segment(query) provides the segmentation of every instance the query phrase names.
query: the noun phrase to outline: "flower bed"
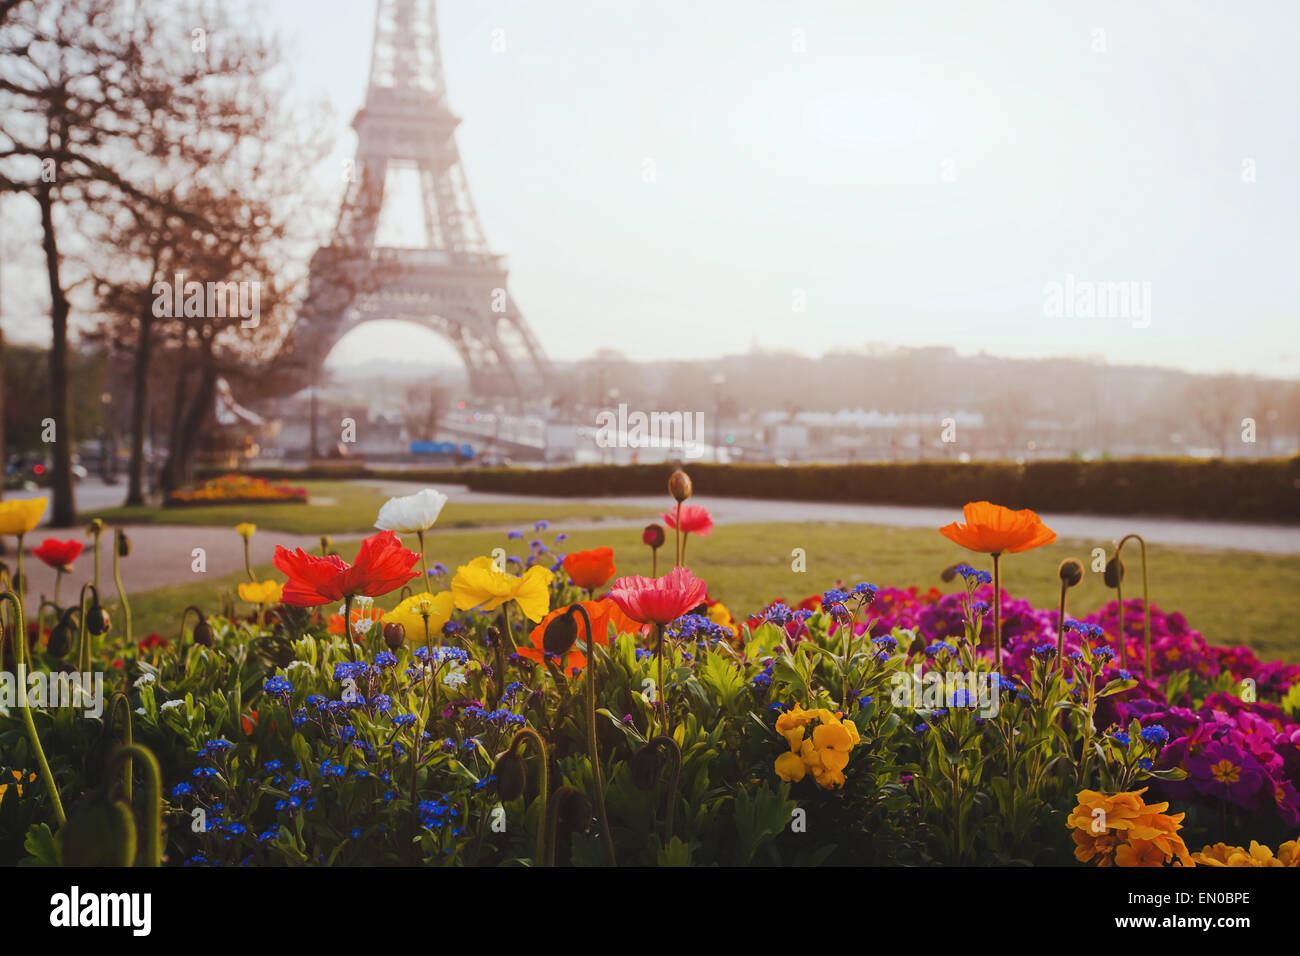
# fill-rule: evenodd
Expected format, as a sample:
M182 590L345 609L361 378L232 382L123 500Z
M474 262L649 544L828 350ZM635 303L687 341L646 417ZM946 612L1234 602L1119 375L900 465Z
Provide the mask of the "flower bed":
M525 556L486 555L455 569L427 561L425 537L446 500L433 490L389 503L352 564L331 554L274 548L275 579L240 584L240 600L217 611L189 607L180 639L135 638L101 612L97 591L33 630L28 662L35 671L108 669L112 701L101 716L79 720L51 705L0 715L5 784L0 791L0 862L333 865L777 864L1294 866L1300 864L1300 668L1208 642L1180 615L1125 595L1085 614L1061 614L1082 567L1060 566L1061 603L1050 610L993 590L1000 563L1055 537L1034 515L978 504L942 532L958 546L993 557L992 574L962 562L950 569L955 593L847 582L737 618L707 590L707 541L689 547L699 575L683 565L687 538L708 536L714 526L683 476L671 486L678 500L642 538L669 571L658 578L618 575L619 556L606 548L565 554L564 537L538 522ZM1124 588L1122 554L1115 553L1107 577ZM239 526L249 550L259 544L255 527ZM158 847L142 836L163 829Z
M264 478L238 474L229 474L224 476L210 479L193 489L175 491L168 495L165 504L169 507L179 507L222 504L307 503L308 493L304 487L290 485L285 479L275 484Z

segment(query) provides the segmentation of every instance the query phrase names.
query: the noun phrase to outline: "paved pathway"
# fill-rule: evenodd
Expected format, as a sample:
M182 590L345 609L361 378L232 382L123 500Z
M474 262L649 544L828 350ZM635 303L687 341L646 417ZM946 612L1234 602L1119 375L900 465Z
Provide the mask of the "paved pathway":
M1062 537L1109 543L1127 533L1140 532L1149 543L1175 546L1241 550L1280 554L1300 554L1300 526L1213 522L1163 517L1116 517L1045 512L1040 517ZM849 504L758 499L709 497L701 495L691 501L707 506L716 523L813 522L872 524L905 527L937 528L961 517L960 509L885 505ZM467 503L562 503L575 501L571 498L507 495L471 491L463 485L443 485L438 488L455 501ZM595 499L598 503L646 508L646 521L653 520L673 502L666 496L626 496ZM424 486L416 482L370 481L391 494L410 494ZM633 526L644 523L619 518L594 523L602 527ZM577 527L579 522L565 522Z
M1123 518L1045 513L1042 518L1064 538L1075 538L1105 546L1129 531L1141 533L1150 543L1184 547L1225 548L1285 555L1300 554L1300 527L1234 524L1164 518ZM243 569L242 541L230 527L194 527L171 525L136 525L125 528L133 543L133 555L123 563L124 583L132 593L196 580L200 576L192 569L194 548L204 549L209 580ZM956 509L777 501L699 496L698 502L708 507L717 523L805 522L875 524L905 527L936 528L961 516ZM573 520L564 523L566 529L638 527L654 519L671 503L666 495L601 498L600 503L645 508L645 519ZM469 504L567 504L574 499L493 494L471 491L464 486L439 486L452 500ZM253 540L253 558L256 563L268 563L274 544L312 549L318 546L318 536L262 531ZM89 510L119 504L125 488L86 481L79 486L79 507ZM25 564L30 580L30 594L52 594L54 573L28 554ZM93 563L88 552L76 562L76 571L64 579L62 596L65 601L91 576ZM111 576L111 537L106 535L101 545L105 598L115 594ZM365 482L393 494L409 494L423 487L420 483L376 480ZM505 527L435 530L435 535L501 530ZM61 538L79 537L89 545L81 528L49 533ZM45 532L38 528L27 540L28 549L43 540ZM328 528L329 505L321 504L322 528ZM6 497L29 497L42 492L9 492ZM5 559L13 563L12 538ZM360 536L334 535L339 542Z

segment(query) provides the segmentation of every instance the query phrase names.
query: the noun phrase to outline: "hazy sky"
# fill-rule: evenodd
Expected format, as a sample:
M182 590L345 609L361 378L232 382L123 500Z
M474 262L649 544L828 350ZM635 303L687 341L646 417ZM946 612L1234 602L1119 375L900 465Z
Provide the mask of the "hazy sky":
M439 23L451 108L464 119L457 139L489 243L511 260L511 290L544 346L555 358L581 357L604 345L642 357L707 356L762 345L818 354L842 344L941 344L1013 355L1089 354L1117 360L1300 376L1296 322L1300 283L1300 59L1294 55L1300 9L1296 2L881 2L865 0L440 0ZM271 26L282 30L300 90L326 96L338 111L339 159L353 152L349 123L365 92L373 14L369 0L264 0ZM1150 316L1070 318L1045 315L1045 285L1073 281L1149 283ZM386 325L357 331L333 360L367 358L417 343L443 359L450 348ZM492 50L493 30L504 30L505 53ZM643 182L646 159L654 162L655 182ZM807 312L794 310L801 289Z

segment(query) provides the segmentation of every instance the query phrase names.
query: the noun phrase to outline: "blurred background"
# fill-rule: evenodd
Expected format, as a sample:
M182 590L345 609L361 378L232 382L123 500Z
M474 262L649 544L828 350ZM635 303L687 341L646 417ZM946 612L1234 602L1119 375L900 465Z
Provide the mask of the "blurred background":
M77 482L96 482L98 499L144 503L188 485L203 470L299 468L333 462L391 467L702 461L795 463L1292 456L1300 445L1300 350L1295 333L1300 187L1292 174L1300 144L1300 68L1287 46L1300 12L1284 3L877 4L756 0L739 4L388 0L0 0L0 298L6 487L54 487L54 522L72 523Z

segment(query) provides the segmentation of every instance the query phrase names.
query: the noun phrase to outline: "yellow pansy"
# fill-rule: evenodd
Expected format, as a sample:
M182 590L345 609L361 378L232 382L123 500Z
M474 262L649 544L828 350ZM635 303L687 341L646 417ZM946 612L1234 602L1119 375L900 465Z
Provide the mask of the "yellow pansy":
M402 625L408 638L417 641L424 639L427 618L428 635L433 636L439 634L451 618L453 610L453 597L451 592L443 591L435 595L429 592L424 592L407 597L381 619L383 624L398 623Z
M798 753L788 752L779 756L775 762L775 771L782 780L793 783L799 782L806 775L807 769L803 759Z
M777 732L787 737L791 731L799 729L799 739L802 739L802 728L808 725L814 717L814 713L805 711L796 703L789 711L783 713L778 717L775 725Z
M520 576L511 575L499 569L491 557L482 556L458 568L450 586L456 607L461 610L479 609L493 610L512 600L516 601L527 619L535 622L541 620L551 608L549 588L554 576L550 570L539 565L532 566Z
M256 524L244 522L236 525L235 530L246 541L250 539L257 530Z
M282 600L282 585L272 578L262 582L243 582L238 585L238 591L240 599L246 602L255 604L278 603Z
M27 499L18 499L0 502L0 534L13 535L23 535L34 529L40 522L48 503L48 497Z

